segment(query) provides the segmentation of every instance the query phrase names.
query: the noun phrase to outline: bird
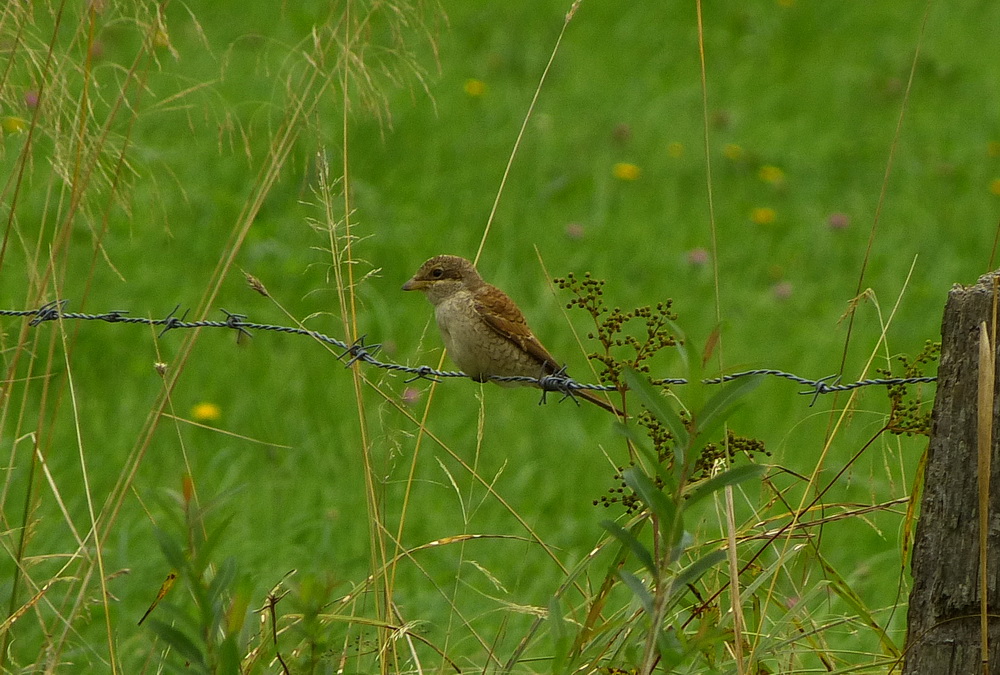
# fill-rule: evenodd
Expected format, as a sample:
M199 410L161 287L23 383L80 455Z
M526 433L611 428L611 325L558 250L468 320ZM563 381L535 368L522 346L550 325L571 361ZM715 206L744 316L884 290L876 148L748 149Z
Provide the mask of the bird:
M485 382L492 376L524 376L536 378L563 372L562 367L531 331L523 314L514 301L504 292L483 280L471 261L452 255L439 255L428 259L402 287L404 291L422 291L434 307L436 322L450 357L466 375L479 382ZM574 390L573 394L623 418L626 414L588 390ZM524 382L496 382L504 387L529 384Z

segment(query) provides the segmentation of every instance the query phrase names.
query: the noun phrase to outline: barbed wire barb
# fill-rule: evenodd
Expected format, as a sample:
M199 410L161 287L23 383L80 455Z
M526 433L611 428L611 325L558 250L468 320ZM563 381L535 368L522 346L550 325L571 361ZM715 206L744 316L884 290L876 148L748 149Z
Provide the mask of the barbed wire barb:
M345 364L345 368L349 368L359 360L374 365L380 363L373 357L382 346L380 342L369 346L365 345L366 335L362 335L343 352L337 359L342 359L350 353L351 357Z
M247 319L247 315L243 314L231 313L222 307L221 311L226 315L226 326L237 331L237 340L241 335L251 339L253 338L253 334L244 327L244 320Z
M29 322L29 326L36 326L46 321L51 321L59 319L63 314L63 310L69 300L57 300L43 305L34 311L26 312L23 315L35 314L34 318Z
M434 375L432 367L426 366L416 367L414 376L405 380L404 383L408 384L422 379L437 383L442 381Z
M158 335L158 338L162 338L164 334L171 330L181 328L192 327L187 325L186 325L184 320L187 317L189 310L185 310L181 318L174 316L181 306L179 304L160 322L164 327Z
M570 399L579 407L581 405L574 392L573 386L578 384L567 375L567 365L563 365L559 370L554 373L542 376L538 379L538 383L541 390L541 396L538 405L543 405L547 403L547 394L550 392L557 392L563 394L560 402Z
M203 320L199 321L187 321L189 310L177 317L181 304L176 305L164 318L156 319L134 316L125 310L113 310L100 314L67 312L68 300L58 299L44 304L34 310L0 310L0 316L30 317L29 326L37 326L45 322L60 320L102 321L115 324L139 324L163 327L157 338L162 338L168 331L199 328L223 328L236 331L238 340L242 335L252 339L254 331L265 331L306 336L342 350L337 358L342 361L347 357L345 368L361 362L386 370L406 373L412 376L403 381L407 384L420 380L439 382L446 378L469 378L464 372L439 370L425 365L411 366L380 360L375 356L382 348L382 343L366 344L367 335L363 335L350 344L316 331L302 328L249 322L247 315L220 310L226 316L224 321ZM904 378L870 378L842 385L840 375L830 375L817 379L810 379L776 369L755 369L702 380L706 385L720 384L741 378L757 375L777 377L793 381L807 388L799 394L812 396L809 406L814 406L820 395L870 386L888 386L936 382L936 376L927 376ZM559 402L569 399L580 405L576 392L581 390L600 391L616 391L615 386L579 382L570 377L564 366L556 372L536 378L528 376L490 376L486 379L500 383L517 382L537 386L542 390L539 405L547 404L547 394L554 391L563 395ZM683 385L689 382L683 378L654 379L657 384Z
M832 386L838 386L842 377L838 375L834 374L816 380L812 389L798 392L801 395L806 395L813 394L808 407L813 407L818 399L820 395L831 392L830 385L825 384L830 380L834 381Z

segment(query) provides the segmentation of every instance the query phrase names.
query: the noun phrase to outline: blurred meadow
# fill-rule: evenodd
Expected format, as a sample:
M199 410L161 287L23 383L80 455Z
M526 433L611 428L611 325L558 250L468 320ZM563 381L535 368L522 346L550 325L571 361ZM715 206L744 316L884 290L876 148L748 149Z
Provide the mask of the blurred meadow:
M947 290L994 268L1000 193L1000 4L983 2L814 3L806 0L712 3L580 1L514 2L168 3L9 1L0 11L0 183L0 310L27 310L63 298L69 311L223 320L222 308L261 323L303 326L351 342L363 334L386 361L438 367L442 347L428 302L399 288L433 254L477 255L480 273L515 298L538 336L582 383L600 380L593 321L552 278L599 278L607 308L655 307L669 299L693 360L668 347L645 362L654 378L696 377L703 352L705 377L762 367L851 381L903 370L937 338ZM0 317L0 604L0 672L475 672L885 673L899 670L905 637L908 555L933 385L912 386L894 400L879 386L811 399L792 381L765 378L728 418L733 456L716 447L699 480L733 466L762 465L761 475L687 507L676 557L655 500L620 472L635 461L654 477L636 417L631 443L609 414L553 396L454 379L435 383L355 364L308 337L214 329L168 331L137 325ZM691 412L715 390L692 385L668 387L663 402ZM680 514L694 475L657 483ZM666 586L676 581L660 622L648 602ZM703 574L678 572L703 559Z

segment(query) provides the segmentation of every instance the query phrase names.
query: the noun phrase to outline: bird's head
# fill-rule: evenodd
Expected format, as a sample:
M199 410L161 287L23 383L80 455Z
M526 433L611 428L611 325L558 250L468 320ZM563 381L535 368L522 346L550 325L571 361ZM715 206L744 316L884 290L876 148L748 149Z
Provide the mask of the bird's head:
M418 270L415 275L402 286L403 291L418 290L424 292L432 304L436 305L461 290L473 290L484 283L472 263L464 258L448 255L440 255L427 260Z

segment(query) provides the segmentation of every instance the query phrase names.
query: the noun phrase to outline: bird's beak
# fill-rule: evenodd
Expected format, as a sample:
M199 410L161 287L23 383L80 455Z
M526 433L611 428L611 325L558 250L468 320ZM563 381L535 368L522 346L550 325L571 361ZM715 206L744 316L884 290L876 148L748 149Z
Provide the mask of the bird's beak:
M402 291L419 290L423 290L427 286L427 282L422 280L418 280L415 276L406 282L402 287Z

